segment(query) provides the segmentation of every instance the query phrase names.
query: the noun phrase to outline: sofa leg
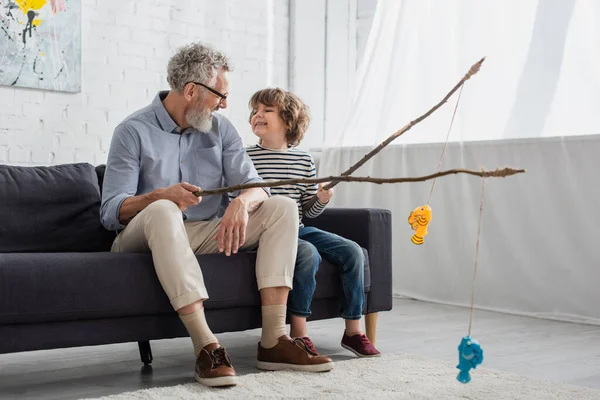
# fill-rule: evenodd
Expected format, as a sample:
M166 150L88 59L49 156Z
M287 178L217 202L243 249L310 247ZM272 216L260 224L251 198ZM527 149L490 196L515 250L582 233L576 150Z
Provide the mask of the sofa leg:
M366 330L366 334L371 343L374 345L376 344L377 321L378 317L378 313L368 313L370 314L366 314L365 318Z
M153 360L151 348L149 341L138 341L139 352L140 354L141 359L145 366L151 364L152 360Z

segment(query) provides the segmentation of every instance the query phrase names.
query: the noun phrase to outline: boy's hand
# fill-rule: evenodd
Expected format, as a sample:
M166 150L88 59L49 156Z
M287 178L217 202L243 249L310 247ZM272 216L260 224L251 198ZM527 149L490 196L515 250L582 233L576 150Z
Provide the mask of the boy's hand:
M330 183L331 182L325 182L323 183L319 183L318 185L318 189L317 196L320 202L324 204L327 204L333 196L334 192L333 189L325 190L322 188Z

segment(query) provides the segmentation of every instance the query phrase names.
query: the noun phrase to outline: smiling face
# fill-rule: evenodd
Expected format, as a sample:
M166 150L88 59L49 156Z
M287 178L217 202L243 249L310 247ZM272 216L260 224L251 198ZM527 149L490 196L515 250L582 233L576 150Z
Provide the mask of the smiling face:
M278 147L286 148L298 146L302 140L310 122L310 117L308 107L303 103L299 97L292 93L283 90L279 88L268 88L255 92L249 101L250 114L249 119L252 130L260 139L259 143L266 141Z
M252 112L251 120L250 121L252 130L256 136L264 140L269 140L271 141L284 139L287 131L286 125L280 114L280 109L276 106L268 106L261 103L258 103Z
M227 107L227 100L212 92L200 85L194 83L190 83L191 96L189 105L185 113L186 122L199 131L204 132L210 131L212 127L212 113ZM226 97L229 89L229 82L226 70L220 70L217 76L216 82L212 89Z

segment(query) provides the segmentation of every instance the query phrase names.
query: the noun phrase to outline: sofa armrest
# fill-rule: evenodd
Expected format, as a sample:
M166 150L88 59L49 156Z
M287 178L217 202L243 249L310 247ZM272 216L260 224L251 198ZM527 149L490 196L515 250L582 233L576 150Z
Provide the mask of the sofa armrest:
M370 272L370 290L367 297L367 313L382 311L388 311L392 309L392 218L391 211L383 209L369 208L326 208L320 216L311 219L303 218L303 223L307 226L313 226L326 231L334 233L354 241L368 251Z

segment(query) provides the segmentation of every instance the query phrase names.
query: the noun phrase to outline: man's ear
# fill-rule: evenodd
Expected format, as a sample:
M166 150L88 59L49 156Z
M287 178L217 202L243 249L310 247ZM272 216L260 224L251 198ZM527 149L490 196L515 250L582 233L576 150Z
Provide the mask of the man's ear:
M190 82L191 83L186 84L183 89L183 95L186 101L190 102L192 100L195 93L197 89L195 84Z

